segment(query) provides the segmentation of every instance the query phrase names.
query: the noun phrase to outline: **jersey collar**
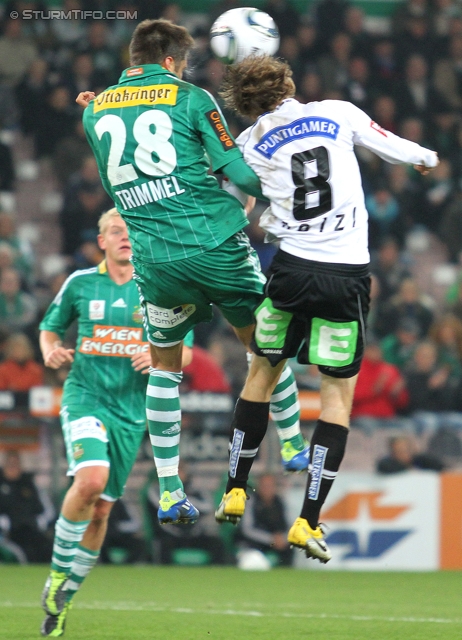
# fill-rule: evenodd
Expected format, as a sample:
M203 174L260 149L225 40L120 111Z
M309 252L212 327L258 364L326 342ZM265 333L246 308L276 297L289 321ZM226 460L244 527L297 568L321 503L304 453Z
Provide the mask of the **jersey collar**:
M170 72L159 64L146 64L148 65L133 66L123 71L119 80L119 84L126 82L129 82L150 76L167 75L176 79L178 79L176 75Z
M97 267L97 271L99 275L107 274L107 266L105 258Z

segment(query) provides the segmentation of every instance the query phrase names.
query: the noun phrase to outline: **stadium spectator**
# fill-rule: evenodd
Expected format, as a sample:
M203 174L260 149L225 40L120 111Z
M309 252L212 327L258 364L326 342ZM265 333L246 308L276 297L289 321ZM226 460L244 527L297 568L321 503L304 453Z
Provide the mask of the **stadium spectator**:
M364 21L364 12L359 6L349 6L345 13L344 24L344 30L350 37L352 41L352 52L354 56L358 56L364 59L370 59L373 41L373 39L366 29Z
M297 94L300 98L300 100L305 102L321 100L323 96L323 90L319 74L313 71L309 71L303 75L298 85L298 92Z
M429 333L429 338L438 346L438 361L440 365L448 367L451 375L462 377L462 321L452 314L446 314L435 321L431 327Z
M292 35L294 31L294 25L298 24L299 18L298 13L292 4L287 0L267 0L262 9L272 16L278 26L281 36Z
M351 4L345 0L322 0L315 5L315 19L318 29L319 36L324 42L329 43L334 36L344 29L346 11Z
M339 91L343 91L348 81L348 66L351 54L352 46L351 38L346 33L339 33L333 37L330 46L330 53L321 56L318 60L317 66L321 79L322 86L326 92Z
M430 30L430 22L425 16L411 16L405 21L403 33L397 37L397 50L399 54L399 59L405 63L413 56L420 56L430 63L435 55L436 51L436 43Z
M78 43L78 51L88 54L91 58L95 74L98 74L98 81L102 86L106 87L117 82L121 67L120 59L116 51L110 45L110 33L107 24L103 21L95 21L90 24L87 32L87 36ZM87 85L86 89L90 88Z
M16 88L16 96L19 113L19 122L22 132L26 135L35 134L40 121L40 114L44 107L50 87L49 82L49 67L47 61L41 57L37 57L32 62L26 74Z
M388 172L389 189L399 204L402 220L402 224L406 233L412 228L416 221L422 205L422 193L410 176L406 168L401 165L393 165Z
M17 451L11 450L6 453L3 467L0 471L0 527L8 539L19 546L24 552L28 562L37 563L47 562L51 553L52 541L45 533L54 516L54 510L46 494L38 490L34 480L33 474L23 471L20 456Z
M256 549L262 552L276 557L276 564L283 566L291 566L293 557L293 552L289 547L287 536L288 523L283 499L278 494L275 475L265 474L258 479L256 490L252 495L252 499L247 506L239 527L238 538L242 547Z
M63 234L63 252L67 255L73 255L82 242L96 240L98 219L101 211L111 204L101 184L95 159L91 156L87 156L83 161L80 171L72 177L66 189L63 207L60 213L60 217Z
M19 333L14 333L6 340L5 347L5 359L0 365L0 390L7 390L15 392L24 392L29 391L32 387L42 385L44 378L44 370L41 364L34 361L34 353L31 341L26 335Z
M409 400L408 409L411 414L417 412L452 412L456 406L456 395L460 381L458 376L451 375L450 366L438 364L438 347L432 342L426 341L419 344L415 349L412 360L405 374L406 384L409 394Z
M397 293L402 281L411 275L408 267L403 261L400 253L398 244L394 238L386 238L383 241L371 266L371 270L377 279L380 291L379 296L379 304L385 303L393 296Z
M371 60L372 71L378 90L386 94L392 94L395 84L399 78L399 74L397 58L394 42L389 38L382 38L375 42L373 46L373 52Z
M72 176L80 170L86 158L90 155L91 151L86 138L81 120L77 120L73 130L65 137L58 142L55 148L52 159L54 173L59 182L61 187L65 188Z
M31 276L34 259L31 246L25 241L18 237L15 227L15 221L12 215L6 212L0 212L0 243L6 243L11 249L13 253L13 265L21 274L21 276L27 281Z
M415 320L411 318L405 318L400 321L395 332L388 335L382 340L381 345L384 360L389 363L397 366L400 370L404 369L413 355L418 342L419 332L419 326Z
M450 107L454 109L460 109L462 106L462 34L452 36L449 45L449 56L437 61L434 70L434 84L436 88L444 98Z
M22 20L7 19L4 24L3 34L0 38L0 75L5 83L9 86L13 88L19 84L29 68L31 64L38 55L37 48L31 39L24 36L22 32Z
M95 70L93 60L90 53L78 53L73 60L71 71L67 79L66 84L67 87L71 96L75 96L79 93L88 89L88 87L97 87L105 85L105 77L104 73Z
M434 314L432 310L433 303L432 299L425 295L421 294L415 280L411 278L406 278L401 283L397 294L391 298L383 310L381 319L383 330L387 333L392 333L397 330L401 322L408 320L414 321L418 328L418 337L422 338L426 336L433 320Z
M462 242L462 189L459 188L445 209L442 214L438 231L440 237L446 245L450 262L456 264L460 263Z
M367 345L359 374L354 396L352 414L352 419L363 417L381 418L385 419L394 418L398 412L406 408L408 396L405 386L405 381L397 367L384 361L379 343L372 342Z
M409 437L403 436L390 438L389 445L389 454L377 461L377 472L384 474L391 474L413 469L440 471L444 471L444 464L439 458L430 453L416 453L415 448Z
M203 392L226 393L230 392L231 388L225 372L211 354L207 351L194 344L192 362L183 369L184 378L182 390Z
M59 85L52 88L46 98L45 103L37 113L37 127L35 131L35 145L37 157L50 156L54 151L59 140L65 138L74 127L76 116L73 105L71 102L69 91L65 85Z
M9 146L4 144L0 140L0 191L6 191L10 192L14 190L15 171L14 168L12 152Z
M366 197L366 205L369 215L369 245L372 251L379 247L385 238L394 237L399 244L403 244L405 229L398 202L387 188L385 183L376 188L372 194Z
M369 63L365 58L357 56L351 58L348 64L348 77L344 91L345 99L351 102L366 112L370 112L373 99L373 88L371 87Z
M393 133L397 133L396 110L396 104L394 99L389 95L379 95L375 100L373 106L373 117L377 123L379 123L381 127ZM393 167L402 167L402 165L393 165Z
M430 230L435 232L440 225L441 218L444 211L450 204L454 193L454 184L451 173L452 171L451 166L448 160L442 158L432 177L428 179L422 203L422 208L420 212L420 222L424 224Z
M0 327L4 330L11 331L26 330L32 326L36 319L37 315L37 304L32 295L21 291L20 274L16 269L8 268L2 271L0 275Z
M313 21L305 16L298 23L298 27L296 32L300 50L300 58L307 67L313 66L313 61L319 57L323 50L322 44L320 42L319 34Z
M430 117L432 113L440 111L446 107L446 103L441 95L432 85L429 75L429 66L424 56L416 53L410 56L405 65L404 74L404 80L395 87L395 97L397 104L399 114L401 119L408 118L426 118Z

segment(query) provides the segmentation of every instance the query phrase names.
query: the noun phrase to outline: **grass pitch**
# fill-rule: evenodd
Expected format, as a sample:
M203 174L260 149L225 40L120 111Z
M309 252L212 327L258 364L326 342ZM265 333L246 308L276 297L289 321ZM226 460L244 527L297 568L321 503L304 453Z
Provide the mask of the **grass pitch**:
M233 568L131 567L98 566L88 577L69 614L65 637L71 640L129 639L152 640L259 640L293 640L297 638L323 640L426 640L434 639L457 640L462 639L462 574L458 572L418 573L357 573L279 569L266 572L244 572ZM38 639L42 613L38 603L48 567L0 565L0 638L11 640Z

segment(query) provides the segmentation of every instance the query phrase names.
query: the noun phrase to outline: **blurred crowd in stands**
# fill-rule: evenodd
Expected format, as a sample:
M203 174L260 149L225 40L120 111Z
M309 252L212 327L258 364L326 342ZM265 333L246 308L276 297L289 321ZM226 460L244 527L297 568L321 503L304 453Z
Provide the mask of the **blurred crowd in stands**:
M370 220L373 284L368 346L357 390L353 415L358 425L367 417L369 429L375 419L392 421L398 416L445 413L450 423L462 428L462 419L456 414L462 410L462 270L459 276L462 242L462 5L455 0L408 0L397 4L381 34L368 29L363 10L345 0L318 0L301 13L287 0L270 0L262 7L276 19L281 35L279 55L291 63L299 100L347 99L368 113L382 127L438 151L441 161L437 169L424 178L408 166L387 164L368 151L357 149ZM134 27L142 18L166 17L191 29L197 44L189 63L187 78L211 92L217 99L224 68L210 53L207 33L214 18L226 9L243 4L229 0L213 3L208 14L194 14L192 4L186 13L178 4L154 1L63 0L63 11L119 9L137 15L135 20L96 20L75 18L66 20L22 19L24 10L47 11L49 6L33 1L7 2L0 7L0 143L0 245L0 389L24 390L45 380L37 349L38 321L69 272L98 264L103 257L96 243L97 220L102 211L112 206L101 184L95 162L83 133L80 110L74 97L84 88L99 92L116 81L128 62L127 46ZM45 171L52 175L60 204L57 221L61 230L61 247L50 247L50 252L61 253L63 268L45 276L27 238L17 232L25 212L16 203L24 173L22 162L14 159L17 140L28 141L30 157L26 159L30 178ZM198 353L196 384L207 390L207 363L212 358L226 371L232 391L237 394L245 372L245 360L234 339L219 317L211 328L198 328L196 342L207 351ZM454 276L442 300L432 298L419 276L410 247L416 236L435 240ZM265 269L276 250L266 243L258 223L258 206L247 230ZM232 131L238 134L248 123L227 112ZM438 427L441 420L425 416L419 424L422 429ZM11 11L18 11L19 19L10 19ZM211 384L219 379L212 373L208 378Z

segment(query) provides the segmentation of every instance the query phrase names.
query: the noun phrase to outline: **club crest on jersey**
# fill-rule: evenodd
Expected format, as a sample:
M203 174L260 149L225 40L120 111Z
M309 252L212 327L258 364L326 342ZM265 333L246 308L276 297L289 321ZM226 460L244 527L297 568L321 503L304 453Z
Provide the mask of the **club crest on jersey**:
M146 307L149 323L155 327L162 328L172 328L182 323L191 315L195 312L196 308L195 304L186 304L170 309L162 308L147 302Z
M90 300L89 305L89 320L100 320L104 319L105 311L105 300Z
M279 148L295 140L316 136L328 138L336 140L339 132L340 125L330 119L317 117L304 117L285 125L274 128L264 135L253 148L269 160Z
M141 324L143 323L143 314L142 309L140 305L136 305L134 309L134 311L132 315L132 318L136 323Z

